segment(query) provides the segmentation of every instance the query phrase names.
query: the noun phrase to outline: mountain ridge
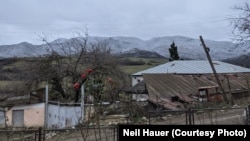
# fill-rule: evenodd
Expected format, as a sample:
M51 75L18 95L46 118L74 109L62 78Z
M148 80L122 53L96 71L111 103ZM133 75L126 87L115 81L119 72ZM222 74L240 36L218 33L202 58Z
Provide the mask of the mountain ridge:
M199 39L192 38L184 36L168 36L156 37L146 40L135 37L124 36L104 37L92 36L94 37L88 37L88 43L90 44L103 42L107 42L107 47L111 49L115 53L124 53L136 49L148 51L155 52L162 56L166 57L170 56L168 50L172 42L174 42L178 49L179 56L182 58L189 58L193 59L202 60L206 59L206 55ZM35 57L40 56L51 53L52 51L56 51L57 53L62 54L61 50L63 46L70 46L74 40L83 41L83 38L79 37L74 38L68 38L70 39L63 38L59 38L48 43L54 48L52 49L46 44L34 45L30 43L26 42L22 42L18 44L8 45L0 45L0 58L21 57ZM240 44L238 44L228 41L216 41L203 39L207 47L210 48L210 53L211 57L215 60L222 60L236 57L249 54L250 52L250 40Z

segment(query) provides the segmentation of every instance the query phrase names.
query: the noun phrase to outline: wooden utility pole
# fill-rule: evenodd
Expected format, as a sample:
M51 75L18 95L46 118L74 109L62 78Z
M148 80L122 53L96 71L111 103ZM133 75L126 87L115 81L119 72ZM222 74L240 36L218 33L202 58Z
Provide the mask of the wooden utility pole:
M200 38L201 42L206 54L211 67L213 71L215 77L220 88L222 92L223 98L226 102L228 105L228 100L225 92L223 88L219 79L219 76L218 76L213 64L212 60L209 54L209 48L207 48L203 39L201 35Z

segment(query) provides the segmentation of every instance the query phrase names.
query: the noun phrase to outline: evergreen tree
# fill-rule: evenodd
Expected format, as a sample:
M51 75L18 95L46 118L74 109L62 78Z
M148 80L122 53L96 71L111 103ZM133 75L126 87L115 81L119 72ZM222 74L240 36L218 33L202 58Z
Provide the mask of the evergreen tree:
M174 42L173 40L173 42L170 46L169 50L170 56L169 61L178 60L180 59L178 53L177 47Z

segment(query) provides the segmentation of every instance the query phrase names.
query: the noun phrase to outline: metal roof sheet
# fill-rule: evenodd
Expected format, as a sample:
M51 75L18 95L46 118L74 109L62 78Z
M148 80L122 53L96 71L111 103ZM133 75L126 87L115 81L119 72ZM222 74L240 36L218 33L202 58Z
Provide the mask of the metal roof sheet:
M162 74L161 74L145 74L143 75L147 88L153 88L156 92L162 96L160 97L169 98L181 94L185 95L194 94L198 94L198 89L199 87L210 86L217 86L217 83L214 82L202 77L197 76L185 75Z
M218 85L214 75L200 75L202 76L194 75L185 75L163 74L144 74L143 76L146 84L147 88L153 88L156 92L162 96L160 97L170 98L177 95L181 94L186 95L191 95L198 94L198 89L204 87L218 87ZM222 85L226 92L230 91L229 90L233 92L239 90L245 91L249 89L250 75L250 73L246 74L224 75L223 74L219 75L219 80L221 81ZM220 91L220 88L218 88L218 91ZM150 95L150 90L149 93Z
M177 61L173 61L163 64L159 65L155 67L151 68L132 74L133 75L141 75L147 73L147 74L154 73L152 74L161 73L167 73L186 74L204 74L213 73L213 72L209 63L209 61L205 60L175 60ZM217 73L239 73L250 72L250 69L235 65L227 63L220 61L213 61L214 66Z

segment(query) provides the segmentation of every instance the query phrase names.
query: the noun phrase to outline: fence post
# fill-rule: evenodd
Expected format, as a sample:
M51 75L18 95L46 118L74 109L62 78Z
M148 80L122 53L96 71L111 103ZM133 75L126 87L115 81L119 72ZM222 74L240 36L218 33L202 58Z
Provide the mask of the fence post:
M47 140L46 139L46 133L44 128L43 130L43 141Z
M150 110L148 113L148 123L150 126Z
M114 133L113 131L114 137L114 141L116 141L116 130L118 126L118 124L115 128L114 126L113 129Z
M42 137L42 130L40 126L38 130L39 130L38 133L39 131L38 136L38 141L43 141L40 139L42 139L41 135Z
M246 109L246 124L248 125L250 121L250 105L248 105Z
M189 109L189 125L192 125L192 113L190 112L192 112L190 108Z
M35 141L37 140L37 131L35 131Z
M191 109L191 111L192 117L191 115L192 119L192 125L194 125L194 110Z
M186 111L186 125L194 125L194 114L192 109L190 108L189 107Z
M186 125L188 125L188 110L186 110Z

